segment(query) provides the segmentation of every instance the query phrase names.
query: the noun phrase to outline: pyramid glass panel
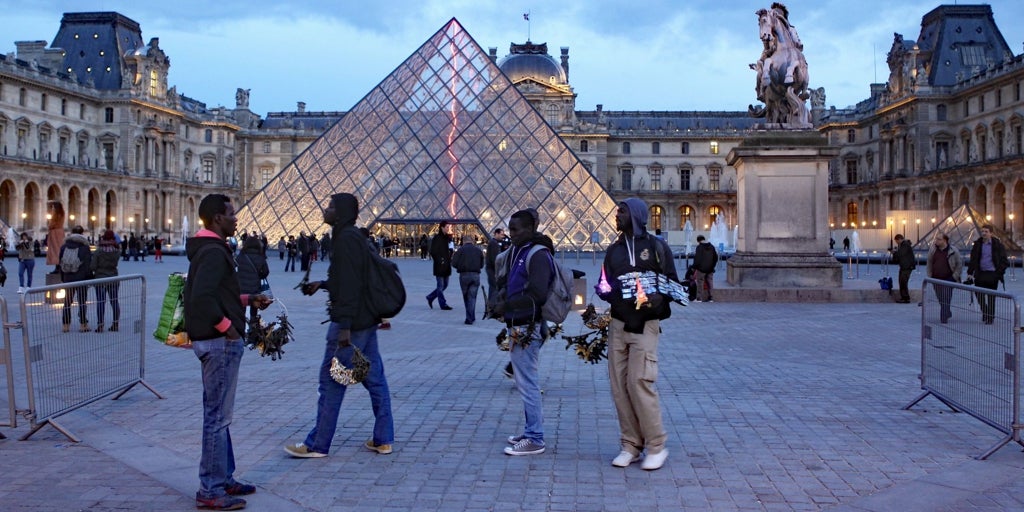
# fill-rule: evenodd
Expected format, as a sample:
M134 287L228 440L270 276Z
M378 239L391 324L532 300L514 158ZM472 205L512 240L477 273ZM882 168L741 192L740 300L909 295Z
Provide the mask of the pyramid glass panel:
M964 204L957 208L948 216L941 220L918 240L913 245L914 250L926 252L936 236L940 233L946 234L949 238L949 245L963 252L969 253L975 241L981 237L981 226L989 222L985 218L985 216L968 205ZM993 226L992 234L1002 242L1009 253L1020 255L1023 249L1003 230Z
M400 224L432 224L442 221L474 225L486 233L505 225L513 211L535 207L541 214L541 231L550 236L559 249L594 249L613 241L615 203L603 188L456 19L450 20L238 211L238 229L262 231L270 238L323 230L322 209L333 193L351 192L361 200L360 224L383 229Z

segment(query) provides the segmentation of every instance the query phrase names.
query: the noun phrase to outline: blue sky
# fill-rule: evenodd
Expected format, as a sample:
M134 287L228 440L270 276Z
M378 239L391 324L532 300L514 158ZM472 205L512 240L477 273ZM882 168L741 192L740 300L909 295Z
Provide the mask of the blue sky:
M578 95L577 110L592 110L599 103L607 110L744 110L754 101L754 73L747 66L760 56L755 10L771 6L771 0L665 0L549 2L474 0L283 1L247 0L148 2L120 0L1 0L0 52L14 52L16 40L53 40L64 12L117 11L140 23L144 41L156 36L171 60L170 82L182 93L211 105L233 106L236 87L251 88L250 107L256 112L294 110L297 101L306 101L308 110L347 110L453 16L457 18L484 49L497 46L499 57L508 53L509 43L526 41L545 42L556 59L560 46L570 47L570 82ZM885 59L896 31L911 41L919 36L921 17L940 3L915 0L796 0L785 2L805 47L812 87L825 87L829 106L845 107L868 97L870 82L884 82L889 75ZM1014 54L1024 52L1024 0L992 0L995 20ZM523 12L530 12L530 24L523 20Z

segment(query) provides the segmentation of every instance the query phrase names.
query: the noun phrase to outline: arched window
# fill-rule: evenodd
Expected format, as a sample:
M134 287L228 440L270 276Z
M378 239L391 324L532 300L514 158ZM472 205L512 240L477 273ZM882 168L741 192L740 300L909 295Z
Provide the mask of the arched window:
M630 154L631 152L631 146L630 142L623 142L622 145L622 154Z
M580 143L579 148L580 146L580 151L585 153L589 151L589 144L587 140L581 140Z
M856 202L850 202L847 206L847 223L851 225L858 225L858 206Z
M652 142L652 154L656 155L660 154L660 142L654 141L656 142Z
M681 145L681 154L689 154L690 150L690 146L689 142L682 142Z
M560 106L552 104L546 107L545 114L545 119L549 125L553 126L558 126L560 123Z
M649 208L649 215L648 228L651 230L658 229L662 229L663 208L659 205L654 205Z
M708 208L708 226L713 225L717 219L722 213L722 209L717 205L713 205Z
M692 207L688 205L683 205L678 208L679 218L679 228L680 230L684 229L687 221L690 221L692 229L693 225L693 221L694 211Z
M627 191L632 190L632 175L633 169L630 167L625 167L621 169L621 190Z

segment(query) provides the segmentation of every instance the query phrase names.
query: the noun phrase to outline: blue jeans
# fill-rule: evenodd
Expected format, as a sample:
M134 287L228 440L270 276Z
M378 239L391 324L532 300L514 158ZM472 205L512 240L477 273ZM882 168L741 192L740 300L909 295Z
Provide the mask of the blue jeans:
M427 300L430 301L437 299L442 308L448 305L443 293L448 286L449 276L435 276L436 282L436 288L431 293L427 295Z
M514 372L514 381L523 401L525 418L524 436L543 445L544 436L543 429L543 416L541 394L539 383L539 352L542 346L542 336L535 332L530 335L530 344L524 348L520 343L510 343L510 357ZM514 327L518 329L525 329L525 327Z
M480 276L479 272L465 272L459 274L460 285L463 297L466 314L466 320L470 322L475 322L476 317L475 310L478 292L480 285Z
M193 341L193 351L201 363L203 386L203 416L202 445L199 474L200 482L199 496L207 498L226 495L225 487L233 482L235 463L229 428L233 418L233 413L240 363L244 350L244 346L241 340L228 341L225 337L201 341Z
M19 268L18 272L19 282L19 287L32 287L32 276L35 264L35 259L19 260ZM27 272L27 280L24 278Z
M353 351L348 348L338 349L337 338L340 328L339 323L331 322L327 332L325 352L319 375L318 399L316 424L307 436L303 444L312 451L328 454L336 429L340 409L347 387L338 383L332 379L329 372L332 358L336 356L345 367L350 368ZM385 375L377 338L377 326L351 332L351 344L359 348L370 363L370 369L366 378L362 383L369 393L375 420L372 440L375 445L390 444L394 443L394 429L389 390Z

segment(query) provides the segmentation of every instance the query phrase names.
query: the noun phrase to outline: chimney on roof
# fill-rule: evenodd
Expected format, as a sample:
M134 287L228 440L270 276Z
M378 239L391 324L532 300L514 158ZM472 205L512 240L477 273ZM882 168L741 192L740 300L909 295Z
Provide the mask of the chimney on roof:
M300 102L297 102L297 113L305 113L306 105L306 103L302 101L298 101Z

